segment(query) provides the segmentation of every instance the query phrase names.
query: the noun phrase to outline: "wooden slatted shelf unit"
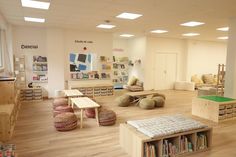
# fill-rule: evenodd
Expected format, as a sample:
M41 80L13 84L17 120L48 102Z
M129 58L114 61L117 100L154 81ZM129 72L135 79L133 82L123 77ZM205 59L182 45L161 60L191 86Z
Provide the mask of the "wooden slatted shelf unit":
M0 93L0 136L0 141L4 142L10 140L12 136L15 124L17 119L18 113L20 108L19 93L16 89L15 91L15 79L11 79L7 80L2 80L0 81L0 85L1 91L5 91Z
M41 87L37 88L36 87L34 88L24 88L20 90L20 100L23 101L41 101L43 100L43 96L42 89Z
M175 156L183 156L201 152L206 151L210 149L212 144L212 128L210 127L203 128L201 129L197 129L180 133L164 136L161 137L151 138L145 135L140 132L135 128L132 126L128 124L120 124L120 144L123 149L132 157L148 157L147 152L147 146L153 145L155 148L155 156L158 157L169 157L170 154L166 156L164 147L166 142L171 143L172 143L172 146L176 146L177 152ZM182 138L187 138L190 143L192 143L192 150L188 151L181 149L183 151L180 151L181 146L181 139L184 139ZM203 140L205 143L205 145L202 145ZM201 138L204 137L204 139Z
M76 89L80 91L85 96L93 98L95 97L106 96L112 96L113 94L113 85L111 84L88 84L84 85L75 85L69 86L69 89Z

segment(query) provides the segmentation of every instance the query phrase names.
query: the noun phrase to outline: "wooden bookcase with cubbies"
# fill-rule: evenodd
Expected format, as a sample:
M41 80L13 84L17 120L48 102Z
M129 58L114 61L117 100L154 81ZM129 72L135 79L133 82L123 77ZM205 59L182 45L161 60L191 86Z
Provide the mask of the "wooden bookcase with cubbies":
M194 98L192 102L192 114L199 117L210 120L216 122L222 122L227 120L231 120L236 118L236 100L234 99L218 96L203 96L195 98Z
M43 99L42 88L24 88L20 90L20 100L23 101L42 101Z
M95 98L93 97L108 96L112 96L113 94L113 85L107 84L93 84L89 85L84 85L74 86L70 86L69 89L76 89L80 91L84 95L88 97Z
M153 138L151 138L145 135L140 132L135 128L132 126L128 124L120 124L120 144L123 149L132 157L151 157L153 156L158 157L181 156L183 156L201 152L206 151L210 149L212 144L212 128L208 127L200 129L197 129L180 133L164 136ZM184 147L183 142L183 138L185 142L186 142Z

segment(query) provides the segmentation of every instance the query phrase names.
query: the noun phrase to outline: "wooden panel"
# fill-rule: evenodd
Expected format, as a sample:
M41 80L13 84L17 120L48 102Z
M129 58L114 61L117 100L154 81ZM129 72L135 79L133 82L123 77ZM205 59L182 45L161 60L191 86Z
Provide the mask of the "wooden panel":
M14 81L0 81L0 87L1 91L5 91L3 92L1 92L0 95L0 104L10 104L14 102L14 97L15 93L14 88Z

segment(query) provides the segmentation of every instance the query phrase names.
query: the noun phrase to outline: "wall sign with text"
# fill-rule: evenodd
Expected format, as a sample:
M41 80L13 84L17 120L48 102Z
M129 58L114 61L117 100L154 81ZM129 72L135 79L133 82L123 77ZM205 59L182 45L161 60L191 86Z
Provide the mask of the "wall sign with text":
M22 44L21 47L21 49L38 49L38 45L26 45Z
M76 40L73 42L78 43L87 43L92 44L94 42L92 41L80 40Z

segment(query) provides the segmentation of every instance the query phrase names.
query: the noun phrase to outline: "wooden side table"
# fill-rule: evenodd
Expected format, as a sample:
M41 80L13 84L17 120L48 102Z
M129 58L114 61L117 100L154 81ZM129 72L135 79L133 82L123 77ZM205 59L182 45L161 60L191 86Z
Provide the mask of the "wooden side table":
M98 127L99 125L98 112L98 108L101 106L89 98L87 97L79 97L77 98L71 98L72 105L72 109L73 108L75 104L80 110L81 114L80 113L81 119L79 120L81 120L80 124L80 128L83 128L83 115L84 109L89 108L94 108L95 110L95 116L97 121Z

